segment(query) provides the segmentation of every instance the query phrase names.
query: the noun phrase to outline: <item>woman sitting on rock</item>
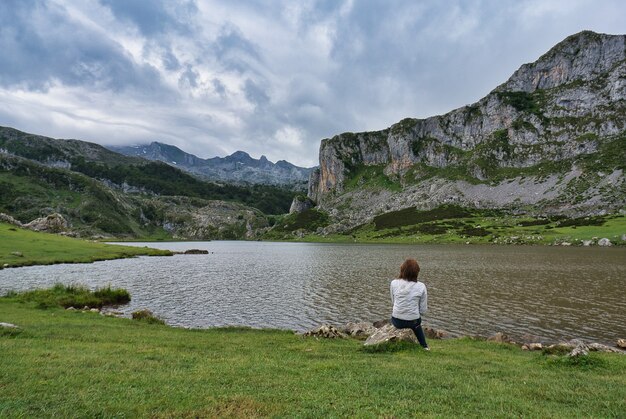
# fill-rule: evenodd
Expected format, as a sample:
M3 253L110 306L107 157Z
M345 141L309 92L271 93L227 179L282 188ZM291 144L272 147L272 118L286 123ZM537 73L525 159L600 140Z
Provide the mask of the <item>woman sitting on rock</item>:
M419 265L415 259L408 259L401 265L399 279L392 280L390 285L391 297L393 306L391 322L397 329L411 329L415 334L420 344L425 350L429 350L421 324L421 317L427 310L427 292L425 284L417 280L420 269Z

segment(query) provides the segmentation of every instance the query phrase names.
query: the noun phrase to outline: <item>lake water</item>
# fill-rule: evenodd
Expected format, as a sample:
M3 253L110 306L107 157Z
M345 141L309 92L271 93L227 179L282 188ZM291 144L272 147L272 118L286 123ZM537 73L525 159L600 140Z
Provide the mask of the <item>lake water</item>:
M86 264L53 265L0 270L0 293L49 286L57 282L100 287L108 285L126 288L131 293L132 303L119 309L126 314L141 308L148 308L172 325L188 327L206 327L230 325L288 329L302 331L323 323L344 324L350 321L374 321L390 317L389 281L397 275L401 263L408 257L415 257L421 264L420 279L428 286L430 310L424 318L425 325L458 334L488 335L502 330L514 338L547 341L575 338L613 344L617 338L626 338L626 249L604 248L529 247L426 245L372 245L213 241L209 242L148 243L152 247L180 250L195 248L209 250L209 255L178 255L171 257L144 257Z

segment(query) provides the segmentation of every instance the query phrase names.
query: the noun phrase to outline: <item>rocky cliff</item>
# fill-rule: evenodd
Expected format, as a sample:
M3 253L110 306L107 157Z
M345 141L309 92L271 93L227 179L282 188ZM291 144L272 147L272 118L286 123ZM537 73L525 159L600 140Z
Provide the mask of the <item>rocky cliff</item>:
M308 196L347 226L361 223L382 212L413 206L428 209L446 202L481 208L496 207L519 211L588 214L621 209L626 203L624 173L626 158L626 35L602 35L587 31L566 38L533 63L523 65L504 83L476 103L427 119L405 119L387 129L375 132L345 133L322 141L319 156L319 168L310 175Z

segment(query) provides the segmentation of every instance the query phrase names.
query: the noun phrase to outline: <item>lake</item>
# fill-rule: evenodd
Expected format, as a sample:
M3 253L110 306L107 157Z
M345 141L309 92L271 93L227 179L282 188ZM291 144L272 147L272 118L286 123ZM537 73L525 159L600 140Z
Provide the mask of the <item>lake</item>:
M9 290L23 290L50 286L57 282L100 287L108 285L125 288L131 293L132 303L119 309L126 314L141 308L148 308L172 325L193 328L232 325L287 329L302 331L323 323L344 324L350 321L374 321L390 317L389 281L398 274L400 264L408 257L416 258L421 264L420 278L428 287L430 310L424 318L425 325L458 334L475 334L485 336L502 331L517 339L548 341L577 338L612 344L619 338L626 338L626 249L522 246L404 245L378 245L213 241L212 242L124 243L175 250L195 248L209 250L208 255L178 255L171 257L143 257L85 264L65 264L0 270L0 295Z

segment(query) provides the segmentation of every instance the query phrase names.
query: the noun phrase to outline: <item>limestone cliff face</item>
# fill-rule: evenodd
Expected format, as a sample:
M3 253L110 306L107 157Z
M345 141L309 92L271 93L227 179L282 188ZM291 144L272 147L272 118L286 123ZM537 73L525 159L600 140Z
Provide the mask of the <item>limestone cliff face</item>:
M364 187L358 182L368 182L358 177L367 170L376 170L402 187L394 194L401 197L410 190L421 189L446 179L448 187L460 178L469 179L470 183L501 184L506 169L519 170L547 163L563 162L596 152L609 142L622 141L615 136L623 136L626 128L626 35L607 35L590 32L583 32L567 38L533 63L521 66L510 79L478 102L452 111L444 115L423 119L405 119L382 131L358 133L345 133L322 141L319 156L319 170L310 174L309 197L328 210L336 208L341 196L359 189L362 196ZM471 204L469 197L460 199L461 204ZM570 167L562 173L576 171ZM623 183L623 175L616 180ZM417 204L409 201L405 206Z
M534 63L522 65L507 82L500 86L497 90L508 91L519 91L532 92L539 89L548 89L579 80L588 81L603 75L611 70L614 65L624 59L625 41L625 36L613 36L594 33L589 31L585 31L567 38L556 46Z

